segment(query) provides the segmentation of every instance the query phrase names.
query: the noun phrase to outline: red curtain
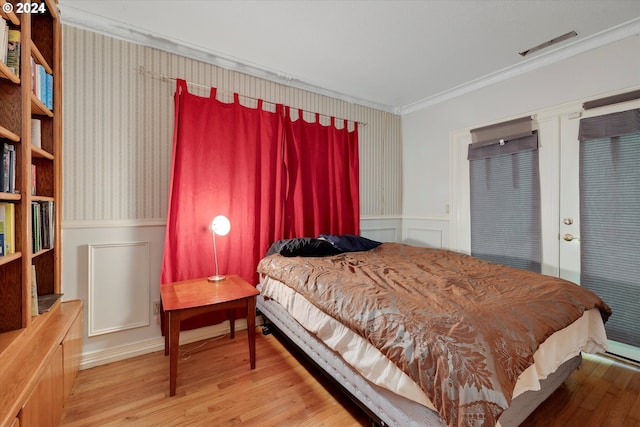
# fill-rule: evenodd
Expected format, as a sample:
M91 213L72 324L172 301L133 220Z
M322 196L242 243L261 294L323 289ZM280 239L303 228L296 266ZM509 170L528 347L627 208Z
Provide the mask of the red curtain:
M256 266L272 242L283 237L283 216L285 179L283 162L283 107L279 104L275 113L263 111L261 99L257 109L241 106L236 93L234 103L228 104L215 100L215 87L208 98L189 94L185 80L178 80L175 98L174 140L168 215L161 278L161 283L165 283L213 275L215 271L211 230L207 229L215 215L223 214L230 219L231 231L225 236L215 236L220 274L237 274L253 284L257 283ZM224 318L223 313L212 313L208 319L196 318L183 322L182 329L188 329L221 322Z
M285 122L285 162L287 170L288 182L285 213L285 237L315 237L319 234L359 234L359 169L358 146L358 123L353 131L349 131L346 120L341 130L335 127L335 118L331 117L331 126L320 125L318 113L315 123L308 123L303 118L303 110L298 110L298 120L292 120L287 106Z
M216 238L220 274L238 274L252 284L257 284L256 266L274 241L287 237L314 237L321 233L336 234L359 234L359 171L357 122L353 131L348 131L346 120L342 129L337 129L333 117L330 126L320 125L317 114L315 123L309 123L300 118L294 122L282 105L277 105L275 112L263 111L261 99L256 109L241 106L236 93L233 103L227 104L215 99L216 88L212 88L209 98L189 94L185 80L178 80L176 85L173 154L166 235L161 276L161 284L213 275L215 270L211 232L208 228L214 216L226 215L231 223L231 233ZM226 317L224 313L218 312L192 318L182 322L181 329L185 330L222 322Z

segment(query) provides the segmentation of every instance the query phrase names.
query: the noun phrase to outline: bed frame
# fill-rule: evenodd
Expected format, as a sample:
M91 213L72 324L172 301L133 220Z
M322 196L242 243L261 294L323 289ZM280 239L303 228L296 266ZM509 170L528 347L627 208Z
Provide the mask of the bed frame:
M337 354L304 328L278 303L272 300L266 300L259 294L257 300L257 308L268 327L263 333L268 333L270 328L275 327L287 340L301 351L309 360L338 385L341 390L368 414L374 424L379 426L418 427L428 426L435 427L446 427L440 415L422 405L395 394L366 380ZM499 425L503 427L519 426L546 398L550 396L581 363L581 354L561 365L556 371L541 382L542 389L538 391L528 391L514 399L509 409L504 412L500 418Z

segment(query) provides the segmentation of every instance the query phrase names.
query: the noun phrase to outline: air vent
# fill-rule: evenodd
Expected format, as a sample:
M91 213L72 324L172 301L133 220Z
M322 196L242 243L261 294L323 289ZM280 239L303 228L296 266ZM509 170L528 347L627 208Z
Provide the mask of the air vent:
M565 34L555 38L536 46L524 51L520 52L519 54L524 57L534 52L541 50L558 43L571 38L572 38L578 35L574 30Z

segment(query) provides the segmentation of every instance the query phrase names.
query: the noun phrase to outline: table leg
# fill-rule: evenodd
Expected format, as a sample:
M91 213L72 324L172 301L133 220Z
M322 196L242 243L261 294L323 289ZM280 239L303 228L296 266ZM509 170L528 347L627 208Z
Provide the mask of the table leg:
M169 317L169 312L165 310L164 315L164 331L165 347L164 352L165 356L169 355L169 338L170 334Z
M170 353L170 392L169 396L174 396L176 392L177 369L179 344L180 322L178 314L169 312L169 330L170 335L169 339Z
M250 359L250 365L251 369L255 369L256 364L255 357L256 359L255 350L255 338L256 334L255 330L256 312L256 300L255 296L251 296L253 297L248 298L247 305L247 323L249 347Z
M235 336L235 309L229 309L231 310L227 310L227 315L229 319L230 325L230 337L232 340Z

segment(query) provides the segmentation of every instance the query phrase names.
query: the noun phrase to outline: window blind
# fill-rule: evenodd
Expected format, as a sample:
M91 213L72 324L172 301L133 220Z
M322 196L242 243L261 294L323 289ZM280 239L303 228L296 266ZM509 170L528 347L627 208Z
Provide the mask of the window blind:
M471 216L471 254L479 258L518 268L540 272L542 255L541 244L540 184L539 173L538 142L537 132L531 130L531 117L515 120L504 124L472 130L472 142L469 146L468 157L470 164Z
M506 141L516 139L522 137L531 135L532 131L532 120L530 116L524 117L491 125L471 130L472 142L471 147L478 148L485 146L499 144Z
M640 297L640 108L581 120L579 133L580 147L579 155L581 259L581 285L597 293L613 309L613 314L605 325L608 337L613 340L640 348L640 310L638 306Z

